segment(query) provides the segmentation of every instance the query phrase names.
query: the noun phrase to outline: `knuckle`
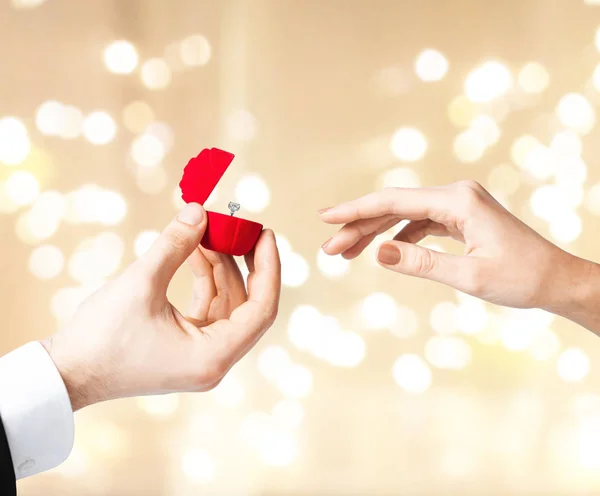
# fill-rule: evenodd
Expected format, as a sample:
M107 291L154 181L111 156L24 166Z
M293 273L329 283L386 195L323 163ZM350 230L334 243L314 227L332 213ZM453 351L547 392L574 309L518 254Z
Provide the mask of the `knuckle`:
M472 187L468 186L461 186L458 191L458 201L461 206L463 211L468 214L472 213L477 209L481 207L482 203L482 197L480 191Z
M483 187L480 183L476 181L471 179L457 181L456 186L460 188L467 188L472 189L477 192L479 192L483 191Z
M433 253L429 250L425 249L418 249L414 251L412 259L412 266L415 273L420 276L425 276L431 273L435 269L436 263L436 258Z

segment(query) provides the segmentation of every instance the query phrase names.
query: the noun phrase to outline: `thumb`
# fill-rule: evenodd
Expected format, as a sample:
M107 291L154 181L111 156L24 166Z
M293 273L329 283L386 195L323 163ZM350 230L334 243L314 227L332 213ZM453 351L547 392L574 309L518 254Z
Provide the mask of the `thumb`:
M469 257L452 255L431 250L415 244L397 241L390 241L382 244L379 248L377 254L377 260L383 267L407 275L435 281L455 288L465 292L472 292L473 277L476 260Z
M178 215L166 228L157 239L149 250L142 258L141 262L150 277L166 288L177 270L182 265L198 246L206 230L207 224L207 216L203 207L196 203L190 203L183 208Z

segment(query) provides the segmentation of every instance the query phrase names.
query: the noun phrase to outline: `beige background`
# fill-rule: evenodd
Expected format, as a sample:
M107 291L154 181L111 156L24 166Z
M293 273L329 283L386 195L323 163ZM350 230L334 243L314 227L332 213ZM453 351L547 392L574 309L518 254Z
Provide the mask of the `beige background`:
M445 495L600 494L600 382L597 370L600 348L596 337L558 318L535 327L539 314L519 313L506 325L506 313L490 305L478 305L449 289L385 272L374 265L372 250L351 263L343 279L330 279L317 265L319 246L333 231L317 221L316 209L378 189L384 172L401 167L408 184L437 185L465 178L478 179L543 234L581 256L597 259L598 193L598 128L581 135L587 179L575 185L573 211L582 221L582 233L565 240L532 210L530 199L540 187L555 181L542 161L540 179L514 161L511 147L522 134L532 134L546 147L563 126L554 111L566 93L582 93L595 111L600 96L591 81L600 56L593 46L600 10L579 0L295 0L49 0L33 8L18 8L18 2L0 0L0 116L16 116L26 125L32 149L24 164L0 165L0 181L5 190L16 170L30 171L43 191L71 192L91 183L123 195L128 213L114 225L72 223L66 217L47 239L32 239L17 228L32 204L15 207L3 192L0 225L2 244L1 353L53 332L85 290L64 291L87 281L87 271L110 255L100 250L83 259L83 268L73 261L84 240L109 231L125 247L114 268L124 267L135 258L135 239L142 230L159 231L176 212L174 192L186 161L206 146L219 146L237 154L211 208L224 212L244 174L258 174L270 190L270 202L258 213L242 209L240 215L262 222L286 238L311 269L308 278L298 287L285 287L278 322L256 349L237 366L222 392L161 398L148 402L133 399L96 406L76 414L76 445L72 458L61 468L20 482L21 495L303 495L366 494ZM500 60L512 73L512 87L492 104L468 107L494 117L501 131L500 139L474 163L462 163L453 150L453 139L464 130L449 118L449 104L463 93L469 73L488 59ZM287 331L290 317L298 305L313 305L364 340L366 354L356 367L337 367L297 347ZM153 195L142 190L129 150L137 135L124 123L123 110L133 101L143 100L173 132L173 145L153 177ZM115 138L104 146L91 145L84 137L69 140L43 135L36 125L36 111L49 99L78 107L85 116L96 109L106 111L116 122ZM172 67L170 83L157 91L144 86L139 69L146 60L174 52L180 41L195 33L207 37L212 55L205 66ZM283 347L294 362L312 375L312 387L303 397L292 385L277 387L257 369L262 351L273 345ZM431 372L431 384L420 394L410 394L393 380L394 360L406 353L420 355ZM359 310L364 299L376 291L391 295L399 309L397 321L372 331ZM427 139L427 152L416 162L402 162L391 153L389 143L396 128L417 127ZM128 39L136 48L141 62L131 75L111 74L102 59L105 48L116 39ZM30 271L32 252L46 243L58 247L65 257L65 268L55 277L41 280ZM425 84L414 71L415 59L426 47L440 50L450 63L443 80ZM551 78L542 93L527 96L519 85L519 70L530 61L542 63ZM440 346L460 365L459 371L439 368L425 346L442 329L456 337ZM272 410L282 399L300 394L277 411L304 412L296 427L273 427ZM432 312L440 301L455 303L461 319L456 329L448 321L431 325ZM535 360L537 334L550 328L560 340L543 360ZM188 300L191 277L184 269L173 284L172 299L182 307ZM303 267L296 256L283 259L291 280ZM252 412L270 425L265 434L247 419ZM589 358L589 374L581 353L559 357L569 347L582 348ZM522 351L508 350L521 331L528 334ZM428 374L422 368L406 374L408 383ZM461 363L450 343L472 355ZM256 445L245 442L241 426L256 437ZM438 246L453 251L461 248L436 239Z

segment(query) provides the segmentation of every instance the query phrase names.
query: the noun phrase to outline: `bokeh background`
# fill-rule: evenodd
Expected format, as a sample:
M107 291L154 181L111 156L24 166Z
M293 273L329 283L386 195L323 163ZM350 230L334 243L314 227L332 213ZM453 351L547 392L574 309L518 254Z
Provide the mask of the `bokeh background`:
M278 323L214 392L119 400L76 413L76 442L71 458L59 468L19 482L21 495L185 496L190 495L541 495L596 495L600 487L600 342L590 333L543 312L503 310L437 285L385 272L374 263L374 247L352 262L323 256L318 248L334 231L318 221L316 210L390 185L416 187L472 178L481 182L514 213L561 246L585 258L597 258L600 196L598 105L600 101L600 1L585 0L0 0L0 188L2 353L51 333L69 318L84 297L144 252L181 205L178 184L183 166L204 147L219 146L238 156L210 200L210 209L226 212L230 199L242 203L241 215L275 229L282 254L284 290ZM190 298L191 273L180 271L169 295L183 309ZM454 253L462 248L445 240L427 239L427 245Z

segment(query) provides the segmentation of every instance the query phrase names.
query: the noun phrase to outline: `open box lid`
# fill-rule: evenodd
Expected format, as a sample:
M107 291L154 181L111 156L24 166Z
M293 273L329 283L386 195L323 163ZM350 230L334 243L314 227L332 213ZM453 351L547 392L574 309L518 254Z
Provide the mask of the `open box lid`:
M197 157L191 159L185 167L182 179L179 185L182 192L182 198L186 203L190 203L194 202L203 205L219 182L225 172L234 159L234 155L228 152L215 148L203 149Z

